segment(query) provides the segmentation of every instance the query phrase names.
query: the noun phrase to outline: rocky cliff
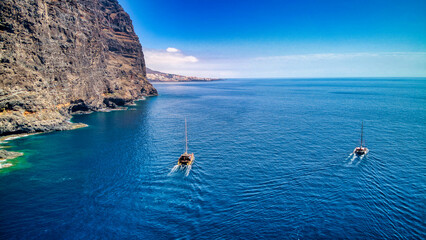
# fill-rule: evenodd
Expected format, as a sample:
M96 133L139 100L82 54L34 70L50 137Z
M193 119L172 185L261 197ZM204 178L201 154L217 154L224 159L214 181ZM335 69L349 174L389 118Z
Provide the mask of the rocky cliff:
M72 113L94 111L126 105L144 96L158 94L146 78L146 70L142 49L129 17L116 0L0 0L0 135L19 133L69 129L71 125L69 121Z

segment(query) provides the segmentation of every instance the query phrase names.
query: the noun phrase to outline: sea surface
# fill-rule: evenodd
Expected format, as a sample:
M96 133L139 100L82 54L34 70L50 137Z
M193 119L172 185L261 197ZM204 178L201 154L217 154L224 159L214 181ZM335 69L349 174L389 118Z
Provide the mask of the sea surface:
M25 152L24 156L12 161L14 167L0 169L0 239L426 239L426 79L370 79L357 79L235 79L211 82L154 84L160 95L139 102L128 110L76 116L71 120L88 124L88 128L36 135L10 141L5 144L11 150ZM188 122L189 152L195 152L195 162L191 169L180 169L175 167L178 157L184 152L184 117ZM350 155L354 148L359 145L362 120L364 124L365 142L370 151L363 159Z

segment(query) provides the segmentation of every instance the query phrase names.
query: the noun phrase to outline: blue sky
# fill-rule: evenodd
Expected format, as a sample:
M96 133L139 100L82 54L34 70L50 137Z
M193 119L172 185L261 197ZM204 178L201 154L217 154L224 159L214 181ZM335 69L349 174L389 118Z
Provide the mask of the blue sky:
M266 0L260 1L210 0L119 0L124 9L129 13L144 50L147 66L160 71L187 75L219 77L375 77L426 76L426 1L412 0L399 1L357 0L349 1L339 0L304 0L284 1Z

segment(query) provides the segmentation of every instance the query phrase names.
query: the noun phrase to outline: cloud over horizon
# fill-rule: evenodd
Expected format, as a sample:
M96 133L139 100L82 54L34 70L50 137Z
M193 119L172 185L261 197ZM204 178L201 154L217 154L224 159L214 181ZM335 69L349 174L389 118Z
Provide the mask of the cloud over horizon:
M145 49L144 52L145 58L148 66L153 68L157 70L171 67L181 67L189 63L195 63L199 61L196 57L183 54L179 49L169 47L165 50L151 49Z
M193 75L211 77L251 77L256 78L281 77L298 78L323 77L426 77L426 27L425 0L404 1L400 0L338 1L286 1L268 0L262 4L256 1L153 1L119 0L131 16L135 31L140 38L146 52L147 65L156 70L184 75Z
M175 48L169 47L166 49L166 51L171 53L180 52L180 50Z
M232 57L214 58L206 58L200 59L194 56L184 54L181 50L169 47L165 50L161 50L149 49L145 50L146 63L149 68L164 72L190 76L229 78L253 78L272 77L277 78L281 77L286 78L334 77L401 77L406 76L419 77L426 76L426 52L366 52L344 53L324 53L291 55L269 56L250 57L244 58Z

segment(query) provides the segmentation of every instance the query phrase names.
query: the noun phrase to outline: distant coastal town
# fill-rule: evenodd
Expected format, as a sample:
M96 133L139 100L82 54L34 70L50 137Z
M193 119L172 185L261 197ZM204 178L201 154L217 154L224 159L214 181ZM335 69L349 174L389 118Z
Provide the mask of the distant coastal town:
M180 82L201 81L210 81L221 80L217 78L206 78L190 76L186 76L174 74L165 73L157 71L152 70L148 68L146 70L148 80L152 82Z

